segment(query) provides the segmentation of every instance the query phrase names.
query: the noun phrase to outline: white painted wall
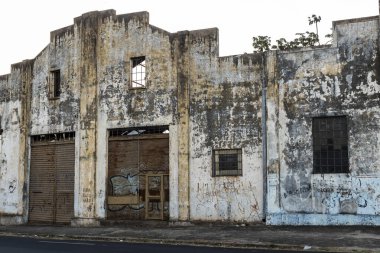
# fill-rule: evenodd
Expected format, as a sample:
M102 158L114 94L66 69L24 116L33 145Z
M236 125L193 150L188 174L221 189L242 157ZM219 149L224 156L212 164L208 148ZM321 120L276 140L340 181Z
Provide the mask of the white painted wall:
M2 104L1 106L4 111L9 111L11 115L9 128L5 128L1 137L0 160L0 212L9 215L22 215L22 192L23 186L22 182L19 182L19 174L20 164L19 155L20 145L19 116L18 111L20 111L20 101L8 102L7 105Z
M262 173L260 161L261 153L261 148L244 147L242 150L242 166L243 176L226 176L212 177L212 149L203 149L201 153L195 154L190 148L190 201L191 205L190 210L190 220L215 221L240 222L254 222L262 219L263 190L262 185Z

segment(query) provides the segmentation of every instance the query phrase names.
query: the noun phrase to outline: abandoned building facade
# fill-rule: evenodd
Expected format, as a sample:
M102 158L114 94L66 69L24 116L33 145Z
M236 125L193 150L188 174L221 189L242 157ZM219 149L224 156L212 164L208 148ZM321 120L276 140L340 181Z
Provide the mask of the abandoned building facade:
M380 93L379 16L333 22L333 45L320 47L219 57L218 32L217 28L171 33L149 24L149 14L145 12L117 15L114 10L89 12L74 19L73 25L51 32L50 43L36 58L12 65L10 74L0 76L0 224L44 223L83 226L98 225L103 220L137 220L156 219L177 222L216 221L253 223L265 221L269 225L346 225L363 224L380 225Z

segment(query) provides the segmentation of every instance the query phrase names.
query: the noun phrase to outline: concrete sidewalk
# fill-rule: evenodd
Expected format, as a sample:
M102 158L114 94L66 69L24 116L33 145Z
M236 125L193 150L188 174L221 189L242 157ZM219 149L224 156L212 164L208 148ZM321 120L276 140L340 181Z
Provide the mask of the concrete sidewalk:
M38 226L32 225L10 226L0 226L0 235L11 236L45 237L57 239L72 239L116 241L146 243L219 246L224 247L286 249L306 251L351 252L380 252L380 228L376 227L311 227L305 226L299 227L281 226L279 227L267 226L260 224L256 225L204 224L205 223L186 226L181 226L160 222L128 222L121 224L109 224L99 227L84 228L56 226Z

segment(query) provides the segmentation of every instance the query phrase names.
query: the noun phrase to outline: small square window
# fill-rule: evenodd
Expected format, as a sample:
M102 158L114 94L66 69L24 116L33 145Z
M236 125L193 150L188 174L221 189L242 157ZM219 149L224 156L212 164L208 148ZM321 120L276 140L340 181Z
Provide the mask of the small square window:
M61 91L61 79L60 70L55 70L50 72L50 82L49 86L50 90L49 89L50 94L50 98L56 98L60 97Z
M241 149L227 149L223 150L214 150L213 153L213 176L241 176L242 174L242 153Z
M143 56L139 57L131 58L131 62L132 66L131 71L131 87L134 88L145 88L146 86L146 67L145 62L146 64L145 57L146 56Z

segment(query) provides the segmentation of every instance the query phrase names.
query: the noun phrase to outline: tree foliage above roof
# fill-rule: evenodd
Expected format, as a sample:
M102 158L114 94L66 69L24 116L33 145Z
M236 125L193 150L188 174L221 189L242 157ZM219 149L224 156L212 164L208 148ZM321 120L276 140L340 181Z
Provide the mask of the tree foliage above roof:
M315 24L316 28L316 32L311 32L307 31L303 33L296 33L296 38L288 42L285 38L281 38L276 41L276 45L271 45L271 37L267 36L261 36L253 37L253 44L254 51L259 52L264 52L270 50L270 49L275 50L287 50L300 48L307 47L312 47L320 45L318 30L318 24L321 20L321 17L314 14L310 17L308 17L309 25ZM333 35L329 34L325 36L330 39Z

